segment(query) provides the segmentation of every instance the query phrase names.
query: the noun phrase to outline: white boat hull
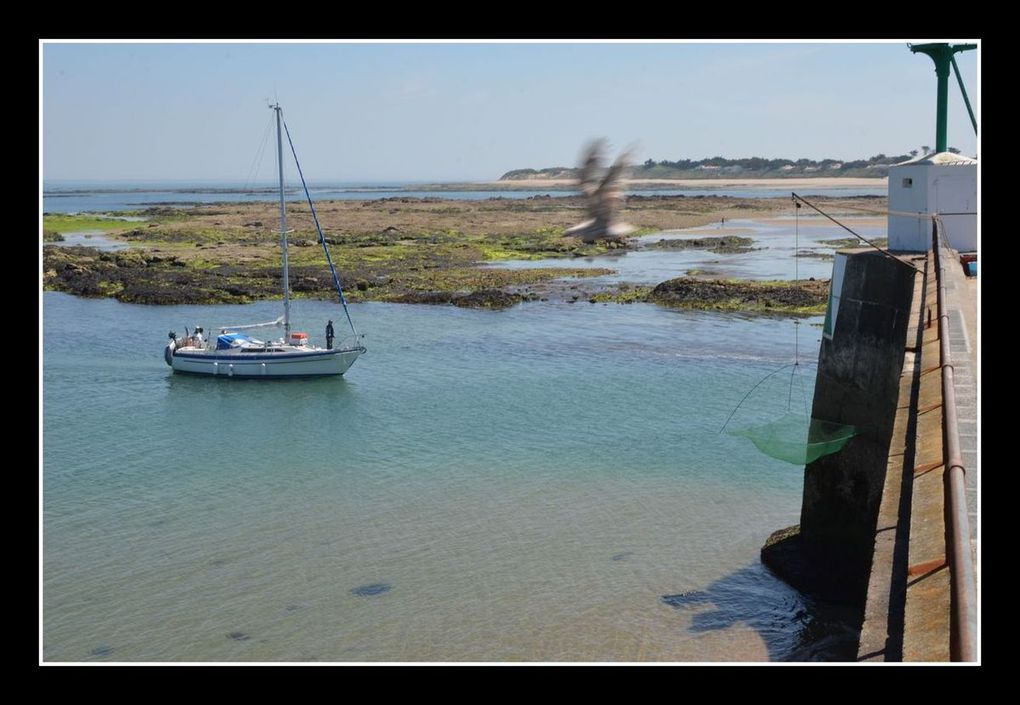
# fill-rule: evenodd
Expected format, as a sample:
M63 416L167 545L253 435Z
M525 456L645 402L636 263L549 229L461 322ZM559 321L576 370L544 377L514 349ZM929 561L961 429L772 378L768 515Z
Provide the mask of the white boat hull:
M364 351L364 347L344 350L331 350L311 349L307 351L289 351L274 353L247 353L236 351L189 351L184 349L172 352L171 367L176 372L236 378L268 378L343 375Z

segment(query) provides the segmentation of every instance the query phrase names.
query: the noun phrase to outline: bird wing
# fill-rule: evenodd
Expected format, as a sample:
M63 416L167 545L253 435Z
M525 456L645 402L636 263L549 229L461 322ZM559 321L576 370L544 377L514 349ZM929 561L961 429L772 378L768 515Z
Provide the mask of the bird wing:
M584 153L584 157L579 175L579 184L582 191L589 196L595 193L599 187L599 181L597 175L601 168L600 164L604 150L605 143L605 139L596 139L589 143Z
M600 199L605 200L612 198L619 198L622 194L622 182L628 172L630 165L630 153L629 150L622 153L611 166L602 180L597 189L597 194Z

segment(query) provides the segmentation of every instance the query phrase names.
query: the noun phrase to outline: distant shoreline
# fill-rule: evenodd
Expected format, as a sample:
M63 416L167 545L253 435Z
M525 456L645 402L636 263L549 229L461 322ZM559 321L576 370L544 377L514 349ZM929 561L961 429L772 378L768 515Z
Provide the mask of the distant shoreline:
M885 177L837 177L711 178L688 179L642 178L626 180L624 184L633 190L674 190L679 188L709 191L735 187L750 188L876 188L885 187L889 180ZM526 178L502 180L451 182L373 184L313 182L309 187L314 191L332 190L349 193L362 193L367 199L378 193L436 192L523 191L545 190L577 193L577 181L572 178L557 178L551 179ZM235 194L271 194L277 192L277 187L257 186L247 188L231 185L171 185L155 186L132 184L117 186L109 184L62 186L52 184L43 188L43 195L51 200L91 194L147 193L152 192L188 194L219 194L225 197ZM284 190L290 194L300 194L300 188L292 186Z

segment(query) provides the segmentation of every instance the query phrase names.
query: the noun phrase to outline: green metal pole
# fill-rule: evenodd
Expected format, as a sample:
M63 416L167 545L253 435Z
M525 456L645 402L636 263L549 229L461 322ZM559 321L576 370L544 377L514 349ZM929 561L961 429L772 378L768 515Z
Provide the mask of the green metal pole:
M937 86L937 105L935 151L941 153L947 151L947 121L948 87L949 67L947 61L941 60L936 62Z
M940 153L947 150L947 115L948 93L948 80L953 54L976 48L976 44L951 45L944 43L933 43L918 45L908 45L913 53L923 53L929 56L934 62L937 76L937 103L935 152Z

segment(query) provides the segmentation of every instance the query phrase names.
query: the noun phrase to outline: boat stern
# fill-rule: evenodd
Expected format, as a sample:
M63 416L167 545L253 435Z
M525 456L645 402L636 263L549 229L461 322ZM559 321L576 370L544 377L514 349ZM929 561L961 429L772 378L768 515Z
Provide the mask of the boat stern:
M164 357L166 364L172 368L173 366L173 357L177 347L176 335L173 331L168 334L170 339L164 350Z

